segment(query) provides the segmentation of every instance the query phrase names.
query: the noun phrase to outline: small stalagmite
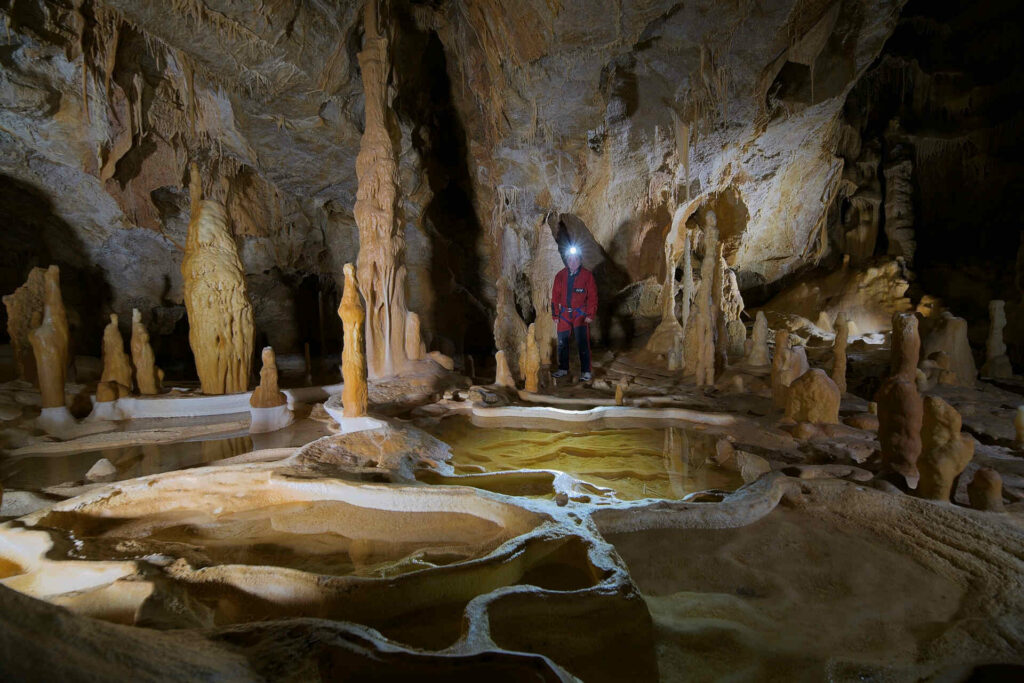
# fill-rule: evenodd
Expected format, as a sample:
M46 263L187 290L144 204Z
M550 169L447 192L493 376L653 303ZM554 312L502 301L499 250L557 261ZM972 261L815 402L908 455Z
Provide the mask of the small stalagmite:
M426 349L421 337L421 322L418 314L411 311L407 311L405 325L405 349L407 358L414 361L423 359L426 354Z
M143 395L154 395L160 392L164 374L155 364L155 356L151 346L149 333L142 321L141 311L133 308L132 315L131 355L135 370L135 378L139 393Z
M747 355L746 361L748 365L759 367L767 366L770 362L770 357L768 345L768 338L769 330L766 317L763 311L758 311L756 315L751 337L750 349Z
M835 337L833 348L833 362L830 377L839 389L841 394L846 392L847 388L846 378L847 360L846 350L848 342L849 326L845 313L839 313L834 323Z
M746 326L741 320L731 320L726 323L727 351L728 355L733 358L741 358L745 352L747 339L746 334Z
M960 432L962 421L959 412L942 399L934 396L926 396L923 402L923 420L921 436L922 450L916 465L920 476L917 491L920 497L933 500L949 501L954 480L962 472L973 457L975 444L973 438Z
M495 384L513 389L515 389L515 381L508 364L507 356L505 351L500 350L495 353L496 367L496 375Z
M65 374L68 361L69 329L61 295L59 279L59 267L50 265L44 276L44 307L41 321L38 326L29 333L28 338L33 350L42 401L42 409L55 408L66 409L65 384Z
M991 468L983 467L978 469L968 486L967 490L971 507L981 510L999 512L1003 512L1002 485L1002 479L998 472Z
M811 369L792 382L787 389L785 413L786 417L798 422L837 424L839 420L839 412L841 393L837 385L822 369Z
M1013 376L1012 368L1006 352L1006 346L1003 339L1003 332L1006 325L1005 302L1001 300L993 300L989 302L990 327L986 345L986 360L981 372L985 377L1000 378L1008 378Z
M361 417L366 415L368 398L366 357L364 343L364 334L365 312L359 294L359 287L356 277L355 269L352 264L345 264L344 269L345 282L341 304L338 311L343 323L344 343L342 358L342 371L344 386L342 394L343 410L344 417Z
M189 337L203 393L213 395L242 392L248 388L253 342L253 309L247 293L245 276L235 242L229 229L224 206L217 201L203 200L194 206L181 268L184 280L184 296L189 326ZM198 171L193 164L190 188L196 196L199 183Z
M525 369L524 378L526 391L535 393L539 391L539 376L540 364L539 351L535 334L535 324L531 323L527 330L525 357Z
M36 383L37 377L34 354L28 337L30 332L38 325L41 318L44 302L45 280L47 269L36 267L30 271L25 283L12 293L1 298L7 310L7 327L19 378L32 383Z
M100 383L113 383L115 391L115 398L121 398L130 395L132 384L132 369L128 355L124 349L124 342L120 332L118 316L110 313L110 321L104 330L102 345L102 354L103 370ZM97 390L97 400L101 401L100 396L107 397L110 392Z
M809 370L809 365L803 347L791 348L789 331L784 330L776 330L775 352L771 368L771 384L773 404L776 408L785 409L787 405L787 394L790 384Z
M916 382L917 367L920 344L917 317L911 313L897 313L893 315L892 332L891 365L895 373L885 380L875 396L879 421L879 439L883 463L886 468L903 476L909 486L913 486L918 476L916 464L922 449L921 432L923 416L923 404Z
M287 404L287 396L279 390L278 377L278 370L276 364L276 355L272 347L268 346L263 348L261 355L262 361L262 367L260 373L260 383L254 390L250 398L250 406L258 408L271 408Z

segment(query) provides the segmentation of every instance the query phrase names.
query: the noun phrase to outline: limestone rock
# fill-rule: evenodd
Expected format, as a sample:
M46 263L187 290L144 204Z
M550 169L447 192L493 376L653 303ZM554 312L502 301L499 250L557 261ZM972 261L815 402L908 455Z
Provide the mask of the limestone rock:
M790 384L786 393L786 401L785 414L787 418L798 421L835 424L839 422L838 418L841 393L835 382L834 383L822 369L810 369Z
M833 347L833 361L830 376L842 395L847 389L846 376L847 361L846 350L849 333L849 326L845 313L840 313L836 318L834 329L835 333L835 339Z
M755 321L752 332L750 350L746 359L747 364L758 367L767 366L770 362L770 357L768 345L768 336L769 330L766 317L763 311L758 311L756 315Z
M968 435L961 433L961 415L943 399L928 395L924 400L924 413L921 438L922 452L917 464L920 475L917 491L920 497L948 502L954 480L965 468L974 455L974 439Z
M1006 325L1005 302L1001 300L993 300L989 302L990 327L986 345L986 361L981 371L984 376L996 378L1011 378L1013 374L1008 356L1006 354L1006 346L1003 339L1003 331Z
M427 353L426 357L444 369L450 372L454 370L455 366L454 361L451 357L435 350Z
M111 481L116 477L117 471L116 467L106 458L100 458L88 471L85 476L86 480L92 482L102 482Z
M29 333L28 338L33 349L43 408L64 408L66 404L64 388L66 367L68 363L69 330L60 290L58 266L50 266L44 274L44 305L42 319L38 326Z
M253 345L253 309L247 293L245 277L234 240L229 229L224 206L217 201L203 200L195 207L188 228L188 237L181 268L184 281L184 295L189 325L189 337L203 393L213 395L247 391ZM193 187L199 184L198 173L193 165Z
M155 364L155 356L151 346L149 333L142 321L141 312L137 309L132 310L132 320L131 353L135 371L135 377L139 392L143 395L154 395L160 392L164 373Z
M263 348L261 356L262 360L262 367L260 373L260 382L250 397L250 406L257 408L271 408L287 404L287 397L278 387L278 370L276 364L276 356L272 347L268 346Z
M354 266L346 263L343 270L345 279L342 299L338 312L343 324L344 342L342 357L342 371L344 386L342 396L345 417L361 417L366 415L368 399L366 357L364 351L364 330L365 314L359 294L359 289Z
M28 338L31 330L38 326L43 312L46 269L36 267L30 271L25 283L16 289L14 293L7 295L2 299L7 311L7 327L13 354L19 378L35 384L37 378L34 354Z
M968 339L968 325L965 319L953 316L949 311L943 311L938 317L928 321L927 332L922 341L922 356L927 360L938 352L943 352L948 356L949 364L946 369L954 375L952 377L940 372L936 374L935 381L941 384L952 384L968 387L974 387L977 371Z
M102 352L103 370L101 378L101 383L114 383L117 388L116 399L130 395L132 384L132 368L127 354L124 349L124 342L118 326L118 318L117 314L111 314L109 324L105 327L102 345ZM97 400L100 400L98 392Z
M686 349L688 354L692 352L695 357L694 365L697 386L709 386L714 384L716 355L715 336L717 331L716 316L721 300L721 291L719 287L716 296L715 274L718 264L717 256L717 228L713 212L708 217L708 222L705 228L705 253L701 265L701 283L697 291L696 332L695 347Z
M1002 485L1002 478L996 470L988 467L982 467L977 470L968 486L967 491L971 506L976 509L997 512L1003 512Z
M500 350L495 353L496 367L496 373L495 384L514 389L515 387L515 380L510 371L505 351Z
M726 325L726 334L728 342L727 354L734 359L744 355L747 341L746 334L746 326L741 320L729 320Z
M418 314L409 310L406 314L405 329L405 352L409 360L421 360L426 354L425 344L421 341L421 327L420 318Z

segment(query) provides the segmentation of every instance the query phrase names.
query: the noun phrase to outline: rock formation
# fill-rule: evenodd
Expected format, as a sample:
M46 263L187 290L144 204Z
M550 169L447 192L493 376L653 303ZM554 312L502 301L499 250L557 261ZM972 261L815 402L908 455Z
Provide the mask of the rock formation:
M102 345L102 353L103 371L101 377L101 383L114 383L116 387L116 399L130 395L132 384L132 368L127 354L124 349L124 342L118 326L118 316L110 313L110 321L104 330ZM99 400L99 392L97 392L97 400Z
M918 476L916 464L922 448L921 433L923 406L916 382L917 366L920 344L917 319L914 314L906 313L893 315L892 326L891 369L893 374L885 380L876 395L879 421L879 439L883 463L886 468L903 476L911 486Z
M742 358L745 352L747 339L746 334L746 325L740 320L731 320L726 323L727 351L728 355L733 358Z
M968 495L971 507L981 510L997 512L1003 512L1002 485L1002 478L996 470L988 467L982 467L977 470L967 488Z
M768 336L769 330L766 317L763 311L758 311L756 315L751 337L750 349L746 358L746 364L758 367L767 366L771 362L768 344Z
M922 340L922 358L928 359L938 352L944 352L949 360L948 370L953 373L953 377L935 378L940 384L952 384L968 387L974 386L977 372L973 356L968 339L968 328L967 321L952 314L948 311L942 311L939 316L928 321L928 331Z
M245 276L235 243L228 226L225 208L220 202L210 200L194 201L182 266L185 304L189 323L189 339L203 393L213 395L247 391L253 348L253 309L247 293ZM191 185L193 198L198 200L200 183L197 167L193 163Z
M358 276L365 304L366 328L366 357L370 377L392 376L403 368L406 358L404 338L406 307L405 299L406 271L404 263L404 238L396 217L399 181L395 150L392 142L389 85L391 70L388 39L381 30L376 2L367 1L364 8L363 48L358 55L365 98L365 125L356 162L358 185L354 214L359 233Z
M1017 407L1014 418L1015 438L1014 446L1018 449L1024 449L1024 405L1022 405Z
M692 290L692 272L690 272L689 237L685 222L687 214L683 207L678 207L674 213L672 223L664 244L664 252L666 275L660 291L661 321L646 344L647 351L666 356L668 369L675 370L681 367L684 331L689 314L689 292L686 285ZM675 316L675 269L680 257L685 257L683 281L684 290L683 301L682 323Z
M514 389L516 389L515 380L511 373L505 351L500 350L495 353L496 367L496 373L495 384Z
M841 393L837 385L822 369L810 369L790 384L786 392L785 417L800 422L835 424L839 422L839 410Z
M714 213L709 211L705 228L704 257L701 264L701 282L697 292L696 333L696 344L694 348L687 348L687 354L693 352L697 386L709 386L714 384L715 377L717 314L721 299L720 280L716 296L715 273L718 267L717 225Z
M914 189L912 176L914 172L913 162L908 159L893 164L884 169L885 185L885 201L884 205L885 221L885 230L889 243L889 255L903 257L907 263L913 263L916 247L914 228L913 199Z
M1011 378L1013 374L1009 359L1006 354L1006 346L1003 339L1003 331L1006 325L1005 302L1001 300L991 300L989 304L990 327L986 344L986 361L981 371L984 376L996 378Z
M359 294L359 288L354 267L350 264L345 264L344 269L345 280L342 299L338 312L343 324L344 342L342 357L342 372L344 384L342 396L345 417L361 417L366 415L368 399L366 356L364 350L364 334L365 312Z
M426 354L425 344L421 340L421 327L420 318L418 314L409 310L406 314L405 329L405 351L406 355L409 360L421 360Z
M28 338L30 331L39 325L44 304L45 280L47 269L37 267L30 271L25 283L16 289L14 293L7 295L2 299L7 311L7 328L19 379L34 383L37 381L35 358Z
M917 465L920 476L917 491L919 496L933 500L948 501L954 481L969 463L974 453L974 439L968 435L961 433L961 415L943 399L933 396L926 396L923 403L924 411L921 437L922 449Z
M67 319L61 295L58 266L50 266L44 274L44 301L42 319L38 326L29 333L28 339L33 350L43 408L66 408L65 387L65 374L68 362L69 334Z
M840 393L845 393L847 389L846 376L847 363L846 348L848 343L849 327L845 313L839 313L834 324L835 336L833 348L833 362L830 377L839 389Z
M268 346L263 348L261 356L262 362L259 385L254 389L250 397L250 406L257 408L272 408L287 404L287 396L279 390L278 379L278 370L276 364L276 355L272 347Z
M155 364L155 356L151 346L149 333L142 321L141 311L133 308L132 315L131 355L135 370L135 379L139 393L143 395L154 395L160 392L164 373Z
M790 336L787 330L777 330L775 337L775 347L771 370L771 384L773 404L776 408L785 409L787 405L787 398L788 388L794 380L802 376L809 370L809 366L804 349L801 347L794 349L790 347Z
M525 354L525 366L524 379L526 391L535 393L539 391L539 377L540 363L539 352L537 342L535 335L535 326L531 322L527 332Z

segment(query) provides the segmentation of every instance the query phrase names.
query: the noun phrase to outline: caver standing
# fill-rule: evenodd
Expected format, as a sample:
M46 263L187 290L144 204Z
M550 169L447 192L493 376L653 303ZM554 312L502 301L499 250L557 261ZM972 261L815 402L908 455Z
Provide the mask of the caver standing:
M597 287L592 273L582 266L582 259L578 246L568 246L565 255L567 266L555 275L552 293L552 317L557 323L558 361L559 368L552 377L563 377L568 374L569 362L569 341L571 335L575 335L580 357L581 371L581 381L588 381L592 379L590 353L589 324L596 314L598 303Z

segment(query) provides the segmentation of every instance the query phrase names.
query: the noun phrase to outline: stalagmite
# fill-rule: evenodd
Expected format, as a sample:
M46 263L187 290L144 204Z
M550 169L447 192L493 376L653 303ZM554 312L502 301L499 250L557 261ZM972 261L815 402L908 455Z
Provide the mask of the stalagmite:
M790 347L790 336L787 330L777 330L775 338L775 350L771 368L771 384L773 404L776 408L785 409L787 405L788 389L792 382L806 373L809 369L805 350L801 347L794 349Z
M287 397L279 388L275 353L272 347L268 346L263 348L261 355L262 365L259 384L250 397L251 414L250 433L262 433L275 431L284 427L291 423L292 415L287 404Z
M922 449L917 464L920 477L916 492L923 498L949 502L953 482L969 463L974 453L974 439L960 431L962 422L959 412L942 399L927 395L924 399L923 420L921 436Z
M100 382L105 383L112 383L116 385L116 398L120 398L130 395L132 384L132 368L127 354L124 349L124 342L118 326L118 316L110 313L110 321L104 330L102 345L102 354L103 370ZM98 391L96 400L100 400Z
M734 358L742 358L745 352L747 339L746 334L746 326L741 320L729 320L726 325L727 349L728 355Z
M154 395L160 392L164 373L155 364L155 356L151 346L149 333L142 321L141 312L137 309L133 309L132 318L131 354L135 370L135 378L139 393L143 395Z
M838 419L841 394L837 385L822 369L811 369L792 382L786 392L785 414L787 418L800 422L838 424Z
M876 395L879 421L879 439L883 464L886 468L903 476L908 485L913 486L918 476L916 464L921 452L921 430L923 415L923 405L916 383L917 363L920 345L917 317L910 313L898 313L893 315L892 332L891 365L894 374L885 380Z
M728 336L726 324L727 320L726 313L723 309L725 302L725 284L726 262L723 256L724 245L720 242L716 242L716 253L713 289L712 314L714 321L714 367L716 376L724 372L728 364Z
M37 421L38 426L51 433L58 433L75 422L66 405L65 386L65 373L68 361L69 335L68 325L61 295L59 279L59 270L57 266L50 266L45 273L44 284L44 307L40 324L28 334L28 340L33 349L41 396L41 413Z
M683 279L684 287L682 325L675 315L675 264L679 258L677 242L681 242L687 266L689 262L689 246L684 209L678 208L674 215L672 224L664 246L666 273L660 296L662 315L661 321L646 344L647 351L666 356L669 371L679 369L682 365L682 354L684 329L689 313L689 292L687 288L688 280L692 290L692 273L684 273Z
M835 337L833 348L833 362L830 377L839 389L841 394L846 392L847 388L846 377L847 362L846 349L848 342L849 326L845 313L839 313L834 323Z
M342 372L344 385L342 398L345 417L361 417L366 415L368 398L366 356L364 350L364 331L365 313L359 294L359 288L354 267L350 264L345 264L344 269L345 282L342 299L338 311L343 323L344 344L342 356Z
M750 351L747 355L746 360L747 364L755 367L767 366L770 362L770 355L767 341L769 330L766 317L763 311L758 311L756 315L751 337Z
M31 330L38 326L42 313L44 302L45 280L47 269L35 267L30 271L25 283L16 289L12 294L4 296L2 300L7 310L7 327L19 378L34 384L37 380L36 363L28 337Z
M721 301L721 282L715 288L715 275L718 265L717 225L715 214L709 211L706 218L705 249L701 267L701 282L697 296L697 342L695 368L697 386L714 385L716 352L715 345L716 323L716 314Z
M189 226L184 258L181 267L184 280L184 296L189 325L189 337L203 393L213 395L242 392L248 388L253 343L253 309L247 293L245 276L235 243L228 226L224 206L217 201L203 200L195 207ZM197 168L193 164L190 188L195 198L199 193L194 189L200 186Z
M496 375L495 384L514 389L516 388L515 381L511 373L505 351L500 350L495 353L496 367Z
M539 376L540 364L539 351L535 335L535 325L531 323L527 332L525 358L526 356L524 379L526 391L536 393L539 389Z
M1002 478L996 470L988 467L982 467L977 470L967 488L968 495L971 507L980 510L999 512L1003 512L1002 487Z
M977 371L968 339L968 325L965 319L954 316L948 311L943 311L929 326L929 332L922 340L921 356L925 359L931 358L936 352L944 352L949 358L949 369L955 376L951 379L940 383L971 387L975 384Z
M421 341L421 324L419 316L417 313L410 311L406 313L405 330L405 347L406 355L409 360L421 360L426 354L425 344Z
M624 386L622 382L621 382L616 385L615 398L615 406L624 406Z
M1013 376L1012 368L1006 352L1006 346L1003 339L1003 331L1006 325L1005 302L1001 300L991 300L989 304L990 327L986 344L986 360L981 372L983 376L995 378L1008 378Z
M388 38L380 30L376 0L367 0L364 9L364 44L358 55L364 95L365 126L356 163L358 187L354 212L359 234L358 276L365 304L366 354L369 375L373 377L391 376L402 370L407 358L404 339L406 306L405 302L406 270L404 264L404 235L395 217L399 183L396 155L391 136L389 83L391 69Z

